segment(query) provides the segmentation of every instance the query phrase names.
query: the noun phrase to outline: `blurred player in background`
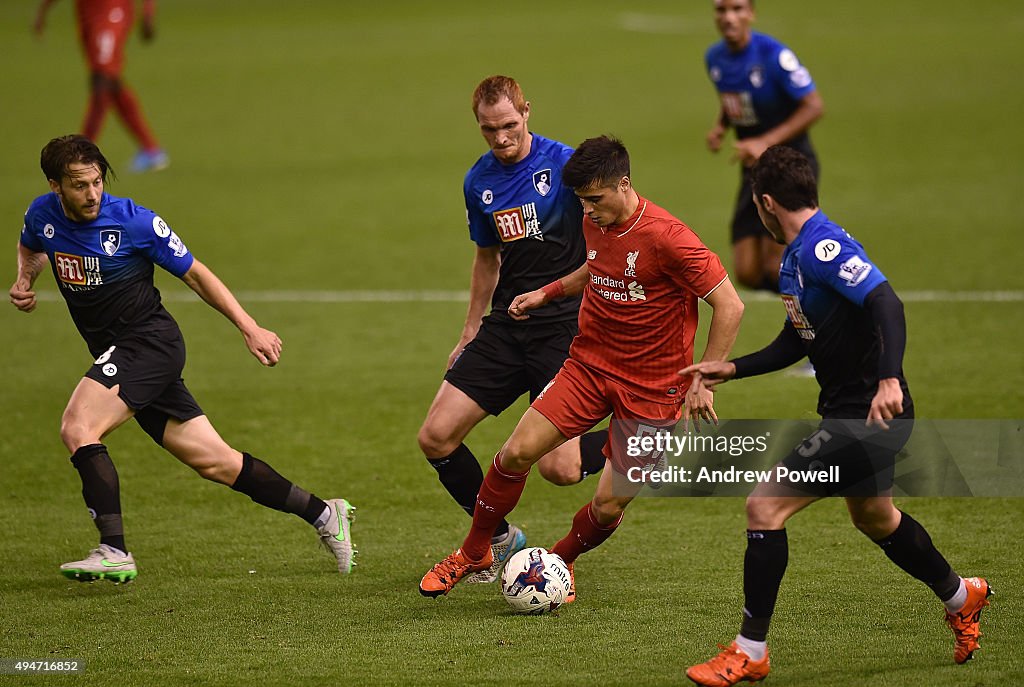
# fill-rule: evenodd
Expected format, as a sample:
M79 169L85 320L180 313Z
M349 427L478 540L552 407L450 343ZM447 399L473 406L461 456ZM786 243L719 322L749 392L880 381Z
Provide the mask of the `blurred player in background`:
M90 95L81 134L97 142L108 110L112 105L139 146L139 150L131 163L131 171L139 173L164 169L169 165L169 157L159 144L146 121L134 91L122 80L125 49L134 21L135 0L74 0L80 39L90 73ZM143 40L149 43L155 36L155 0L143 0L140 30ZM57 0L40 0L33 28L37 36L43 36L48 9Z
M136 564L125 543L117 472L102 439L132 417L154 441L206 479L227 485L259 504L299 516L316 528L323 544L334 554L341 573L350 572L354 553L350 537L350 505L344 498L324 501L282 477L263 461L229 446L216 431L181 380L186 350L178 324L164 308L153 282L155 264L182 279L199 296L238 327L250 352L264 365L275 366L282 350L278 335L259 326L209 268L193 258L181 240L159 216L129 200L104 193L109 166L99 149L88 138L78 135L52 139L41 152L41 165L52 192L35 199L26 213L18 249L18 272L10 293L11 303L26 313L36 308L33 282L49 263L75 324L95 360L73 392L62 417L60 435L82 480L82 495L100 533L100 545L84 559L61 565L63 575L84 582L102 578L124 583L137 577Z
M612 433L606 449L607 462L593 496L574 516L570 532L551 549L568 563L574 581L567 601L575 600L574 562L579 555L597 546L611 536L641 485L627 482L623 477L631 467L648 467L642 455L635 466L621 450L633 432L673 427L685 411L687 419L715 421L712 393L678 372L692 362L700 298L714 309L703 360L725 360L733 344L744 308L720 261L686 225L640 195L632 187L628 152L620 141L604 136L582 142L562 170L562 183L572 188L583 204L587 262L572 274L514 298L508 312L517 319L532 317L553 303L584 294L579 320L580 332L558 374L526 411L510 438L494 459L478 495L472 526L461 547L427 572L420 584L421 595L435 597L449 592L463 577L490 566L493 558L488 543L496 527L518 502L530 470L544 455L612 415Z
M751 30L754 14L754 0L714 0L715 22L723 39L707 49L705 60L708 74L720 96L720 110L706 139L709 150L719 152L728 128L734 128L737 139L733 158L741 163L741 181L731 224L734 277L747 288L776 290L781 249L766 232L751 200L749 169L770 145L785 144L803 152L811 161L817 177L818 167L808 128L824 114L823 102L809 73L793 52L774 38Z
M892 504L892 481L896 455L908 439L913 427L914 410L902 366L907 331L902 304L882 272L868 258L862 246L820 210L813 166L803 154L782 145L767 149L751 172L753 201L770 234L785 246L779 285L788 318L779 336L764 349L728 362L705 361L685 369L709 388L724 380L754 376L781 369L808 355L814 364L821 389L817 411L823 418L820 428L781 462L792 470L839 468L839 482L793 487L767 482L758 485L747 501L747 540L743 580L745 602L740 632L733 643L710 661L690 668L686 674L697 684L717 687L764 679L770 670L766 636L788 560L787 520L818 499L832 495L844 496L853 523L899 567L928 586L945 606L946 620L955 635L954 662L965 663L979 646L979 618L991 591L985 578L960 578L933 544L924 527Z
M561 184L561 171L573 149L529 131L530 106L514 78L497 75L483 80L474 91L471 105L481 133L490 148L467 173L463 186L470 237L477 244L472 270L469 307L460 339L448 359L448 369L418 434L418 444L449 494L471 516L484 477L479 462L464 442L471 429L489 415L498 415L527 392L533 401L559 370L578 331L579 298L568 298L538 310L529 321L517 322L507 312L515 295L535 289L578 268L585 260L581 205L571 190ZM606 431L598 431L573 441L540 460L540 474L557 485L573 484L603 468ZM491 568L472 577L469 582L494 582L505 560L526 545L525 534L502 519L493 533Z

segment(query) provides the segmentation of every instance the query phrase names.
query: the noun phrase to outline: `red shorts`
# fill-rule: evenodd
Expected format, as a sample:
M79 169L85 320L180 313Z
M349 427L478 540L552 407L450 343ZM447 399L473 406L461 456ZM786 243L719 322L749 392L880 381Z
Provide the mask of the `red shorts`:
M645 456L629 457L625 449L627 437L638 435L650 435L652 429L672 428L681 417L683 398L665 403L646 399L569 357L552 381L530 406L551 422L565 436L571 438L582 435L611 414L612 422L604 453L618 473L625 474L630 467L646 467Z
M78 3L78 20L80 40L91 72L101 74L113 78L119 78L123 70L125 49L134 21L134 0L106 0L100 2Z

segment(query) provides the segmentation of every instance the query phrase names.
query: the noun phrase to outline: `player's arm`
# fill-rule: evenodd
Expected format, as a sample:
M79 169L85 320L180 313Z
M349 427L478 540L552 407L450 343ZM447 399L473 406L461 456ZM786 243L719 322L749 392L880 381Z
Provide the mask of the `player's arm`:
M38 36L42 36L45 30L46 20L47 13L56 0L42 0L38 6L33 25L33 31Z
M800 338L792 324L787 320L781 332L769 345L753 353L728 361L703 361L690 366L680 371L680 375L699 374L704 386L710 388L730 379L736 379L755 376L772 372L788 367L805 356L805 350Z
M17 273L15 281L9 291L10 302L22 312L31 312L36 306L36 295L32 288L36 279L48 263L48 258L45 252L39 252L31 250L19 241L17 253Z
M463 330L456 346L449 355L447 369L450 369L465 346L477 336L483 318L487 312L499 278L500 262L500 250L498 246L477 247L472 267L470 289L470 298Z
M227 318L241 331L248 349L263 365L273 366L279 361L282 348L281 339L273 332L260 327L254 319L247 313L224 283L206 266L196 259L188 270L181 278L200 298Z
M142 39L146 42L152 41L156 33L155 22L156 0L142 0L142 14L140 24L140 28Z
M729 127L729 120L724 109L720 109L715 121L712 127L706 135L706 143L710 151L717 153L720 149L723 141Z
M864 308L868 313L880 342L880 349L878 373L879 379L878 388L872 400L866 424L870 426L876 423L884 429L888 429L887 421L903 412L903 393L899 382L906 343L906 324L903 304L887 281L875 287L864 300Z
M726 359L730 352L737 336L744 309L744 305L729 278L726 278L702 299L712 307L712 318L710 323L707 341L701 360L697 365L719 363ZM690 419L694 419L695 427L699 432L699 420L717 424L718 419L713 407L713 395L709 388L703 384L699 374L694 374L685 398L683 414L684 428L688 429Z
M571 273L544 286L539 289L516 296L508 310L511 317L516 320L524 320L529 318L528 312L559 298L578 295L582 293L590 278L588 265L584 263L581 267Z
M746 166L752 166L766 149L772 146L789 141L807 131L824 113L824 107L823 100L816 90L808 93L800 99L797 109L785 120L777 126L758 136L737 141L735 145L735 158Z

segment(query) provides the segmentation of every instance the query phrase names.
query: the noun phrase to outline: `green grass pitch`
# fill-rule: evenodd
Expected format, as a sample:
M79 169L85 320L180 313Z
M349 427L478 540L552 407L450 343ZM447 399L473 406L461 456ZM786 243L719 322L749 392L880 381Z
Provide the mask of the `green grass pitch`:
M532 104L532 130L572 143L609 131L630 147L637 189L682 218L723 254L737 171L702 145L716 108L701 56L715 35L709 2L565 2L497 7L464 1L368 3L181 0L161 3L157 43L130 45L127 77L173 161L170 170L149 176L123 175L110 190L158 210L196 254L246 299L251 313L285 340L284 360L275 370L260 369L230 325L165 274L158 281L190 344L186 380L222 435L323 497L345 496L359 508L354 534L361 563L350 578L339 577L306 525L193 475L129 425L108 438L121 478L127 535L141 574L132 586L64 581L56 566L84 554L96 539L57 431L61 409L90 360L62 304L48 299L30 316L0 307L0 516L4 561L0 582L0 658L85 659L85 676L0 677L0 684L516 684L681 684L685 668L734 636L740 619L743 506L740 499L642 499L631 506L620 532L576 566L580 600L553 617L513 617L493 586L464 586L438 602L420 598L415 586L426 568L458 544L468 524L418 453L415 436L461 326L465 305L458 302L284 302L266 292L461 290L467 288L471 255L461 198L462 175L484 148L470 112L470 92L482 76L507 72L521 81ZM1024 11L1018 3L811 3L759 2L759 28L785 40L811 69L828 109L813 135L823 163L822 206L861 241L907 300L909 339L906 368L920 417L932 418L1024 418L1023 285L1020 242L1023 141L1016 115L1024 106L1019 80ZM998 593L984 616L982 649L967 666L952 665L952 641L932 594L900 572L850 525L840 502L821 503L790 522L791 561L770 637L774 685L996 685L1019 674L1024 585L1017 535L1024 521L1022 498L920 499L899 502L923 524L960 573L987 575ZM47 139L79 127L87 85L67 1L54 7L44 41L30 34L35 1L0 3L0 132L0 217L4 218L9 285L22 212L45 189L37 154ZM808 417L816 398L813 381L779 375L723 387L716 405L722 417ZM593 491L593 481L561 490L533 477L513 518L536 545L551 545ZM773 337L784 315L777 303L751 300L735 351L748 352ZM483 461L501 445L524 405L479 426L467 442ZM111 118L100 142L114 165L126 168L133 144ZM53 296L52 276L42 275L41 289Z

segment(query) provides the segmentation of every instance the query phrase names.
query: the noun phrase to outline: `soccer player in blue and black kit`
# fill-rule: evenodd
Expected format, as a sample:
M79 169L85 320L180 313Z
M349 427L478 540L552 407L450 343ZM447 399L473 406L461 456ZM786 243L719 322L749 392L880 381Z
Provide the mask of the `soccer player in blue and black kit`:
M702 362L680 371L699 374L708 388L723 381L781 370L808 355L821 388L817 412L823 417L820 427L780 463L791 470L839 468L839 481L795 489L779 483L759 483L747 501L747 547L744 562L744 608L740 632L733 643L710 661L690 668L686 675L700 685L721 686L762 679L770 672L766 636L788 559L787 519L826 495L844 496L853 524L874 542L900 568L929 587L946 607L946 619L955 636L954 661L963 664L979 646L979 619L991 590L985 578L958 576L917 521L894 506L891 488L896 454L908 440L913 426L913 404L902 368L907 331L902 304L882 272L872 263L859 243L819 209L817 185L810 160L790 147L769 147L752 169L752 199L767 230L785 248L779 284L787 316L782 332L766 348L727 362Z
M781 250L764 231L751 200L749 169L770 145L785 144L803 152L811 161L817 177L818 166L808 133L809 127L823 115L824 106L811 75L789 48L772 37L750 30L754 15L753 0L714 0L715 22L723 39L708 48L705 56L706 70L720 96L720 108L714 124L706 138L709 149L715 153L720 149L727 130L733 128L737 137L734 159L741 163L741 182L731 224L733 252L733 273L738 282L751 289L776 289Z
M281 341L276 334L259 326L212 271L192 256L180 238L159 215L129 200L104 193L109 165L97 146L82 135L56 137L41 150L41 166L52 192L35 199L27 210L18 248L18 272L10 293L11 302L21 311L30 312L37 306L32 284L49 263L75 324L95 360L73 392L62 417L60 434L82 481L82 495L100 533L100 545L85 558L61 565L64 576L81 581L104 579L125 583L138 576L135 562L125 543L117 472L102 438L132 417L154 441L205 478L230 486L259 504L299 516L316 528L324 545L334 554L340 573L350 573L354 551L350 539L351 506L344 498L324 501L287 480L258 458L235 450L220 437L180 378L185 360L185 346L178 325L164 307L153 281L155 264L182 279L199 296L238 327L250 352L264 365L275 366L281 354Z
M453 499L472 517L483 476L479 462L463 441L472 429L488 415L498 415L527 392L533 401L550 382L568 356L569 345L578 332L579 297L563 299L532 312L529 321L515 322L507 312L516 295L534 290L580 267L586 260L581 205L572 190L561 185L561 169L573 152L568 146L529 131L530 106L516 80L498 74L484 79L473 92L472 107L479 129L490 148L466 174L463 186L470 236L476 246L471 279L470 302L461 337L448 359L448 370L418 434L419 446ZM572 484L604 467L607 430L599 430L567 443L540 460L540 473L555 484ZM526 544L524 534L503 520L492 540L493 567L473 576L468 582L492 582L506 559Z

